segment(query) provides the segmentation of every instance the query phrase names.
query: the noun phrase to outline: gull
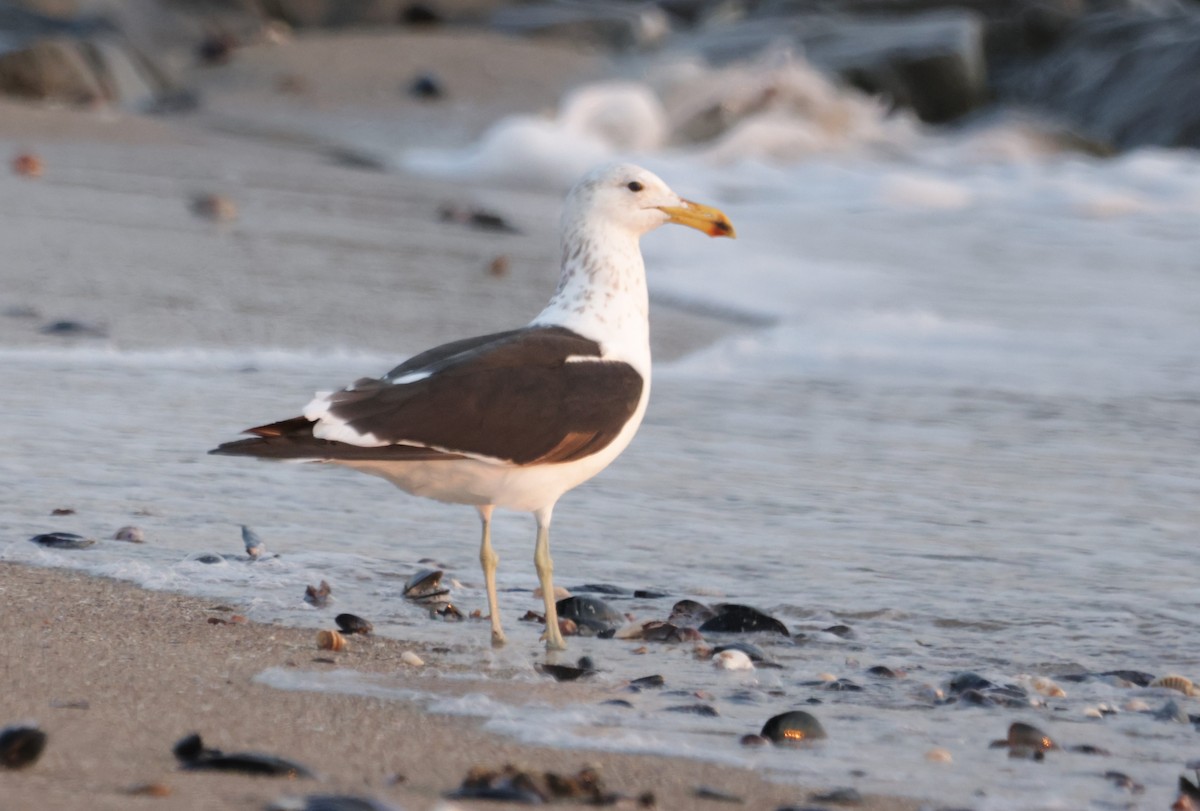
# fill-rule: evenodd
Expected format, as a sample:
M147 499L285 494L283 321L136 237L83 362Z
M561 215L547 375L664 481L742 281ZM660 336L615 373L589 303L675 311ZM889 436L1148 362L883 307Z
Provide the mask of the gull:
M627 447L642 422L649 398L651 375L647 285L639 238L666 223L681 224L714 237L735 237L734 227L720 210L681 198L653 173L628 163L593 169L567 194L561 220L561 271L556 290L545 308L526 327L455 341L418 354L379 378L363 378L338 391L318 393L299 416L246 430L254 437L222 444L210 453L333 463L384 478L409 494L477 508L482 527L480 550L494 646L505 644L496 591L497 555L491 543L491 518L496 507L533 513L537 528L534 559L545 607L545 645L551 651L565 648L557 617L549 539L552 514L560 496L602 471Z

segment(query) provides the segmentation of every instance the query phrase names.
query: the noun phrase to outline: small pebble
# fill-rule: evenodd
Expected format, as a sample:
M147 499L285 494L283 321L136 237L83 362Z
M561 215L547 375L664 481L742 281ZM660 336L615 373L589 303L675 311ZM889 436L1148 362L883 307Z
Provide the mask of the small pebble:
M502 278L508 275L510 268L510 259L505 255L498 255L492 259L488 265L487 271L489 275L495 278ZM556 595L559 589L556 586Z
M38 329L41 334L67 338L107 338L107 330L102 327L72 320L59 320L47 324Z
M71 508L56 508L51 511L51 516L67 516L76 514L75 509Z
M936 747L927 751L924 756L927 761L937 763L953 763L953 758L952 753L947 749L940 747Z
M441 99L446 95L441 82L433 73L422 73L415 77L408 86L408 94L415 98L428 101Z
M777 745L796 745L829 737L820 723L813 715L805 711L795 710L774 716L765 723L760 734Z
M47 734L35 726L27 725L13 725L0 729L0 767L8 769L22 769L35 763L43 752L47 741Z
M862 804L863 798L858 790L851 787L842 787L827 792L810 795L810 799L816 802L823 802L832 804L853 806Z
M688 705L677 705L664 708L667 711L672 712L693 714L708 717L715 717L719 716L719 712L711 705L703 704L692 704Z
M734 804L744 804L745 800L741 797L707 786L698 786L693 789L693 794L698 798L710 801Z
M766 737L754 734L746 734L739 739L739 743L744 747L760 747L769 744L770 742Z
M11 167L14 174L19 176L35 178L39 178L43 176L44 170L44 162L37 154L29 152L18 153L12 160Z
M733 649L727 649L716 654L713 658L713 663L716 668L726 670L737 671L754 670L755 666L753 662L747 654L742 651Z
M190 209L194 215L216 222L230 222L237 219L238 213L237 205L231 198L217 194L201 194L193 197L190 202Z
M171 788L167 784L156 782L151 783L141 783L130 786L125 789L124 793L131 796L143 796L159 798L167 797L171 795Z
M401 655L401 660L404 664L415 667L420 667L425 664L424 660L414 652L410 651L404 651Z

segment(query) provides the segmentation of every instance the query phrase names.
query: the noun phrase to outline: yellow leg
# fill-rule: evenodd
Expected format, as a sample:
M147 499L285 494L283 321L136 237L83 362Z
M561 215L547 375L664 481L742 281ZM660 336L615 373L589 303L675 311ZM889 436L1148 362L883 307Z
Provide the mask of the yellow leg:
M493 508L492 504L477 507L482 522L482 537L480 551L480 559L484 575L488 601L491 625L492 644L496 647L503 646L506 640L501 624L496 587L496 570L499 559L491 544L490 531L490 525Z
M549 551L549 530L552 507L535 512L537 523L537 536L534 560L543 595L545 609L546 627L544 637L547 650L565 650L566 646L559 628L553 582L553 564Z

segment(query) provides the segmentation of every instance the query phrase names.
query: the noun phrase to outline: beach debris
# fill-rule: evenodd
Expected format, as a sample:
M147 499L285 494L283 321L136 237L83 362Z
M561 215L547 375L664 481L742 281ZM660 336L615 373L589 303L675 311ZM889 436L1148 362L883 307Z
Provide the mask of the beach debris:
M172 791L169 785L161 782L146 782L131 785L123 789L123 793L130 796L142 796L160 798L164 798L170 796Z
M466 618L462 611L452 604L448 602L440 605L435 605L430 608L430 618L440 618L447 621L461 621Z
M597 672L595 665L591 658L584 656L579 659L576 666L547 663L537 663L534 668L544 675L550 676L557 681L572 681L593 675Z
M778 745L798 745L829 737L817 718L804 710L794 710L771 717L764 725L761 731L761 736Z
M952 753L947 749L943 747L934 747L925 752L924 756L925 760L934 763L953 763L953 758Z
M863 798L860 792L856 789L852 787L841 787L825 792L811 794L809 799L815 802L820 802L829 803L837 805L861 805L863 802Z
M967 671L955 675L946 686L952 701L959 701L963 703L984 706L1004 706L1016 708L1029 706L1029 695L1020 685L998 685L976 673Z
M51 516L67 516L76 514L76 509L67 507L65 508L54 508L51 512Z
M1067 695L1064 689L1051 679L1041 676L1026 677L1022 680L1027 681L1030 688L1035 692L1045 697L1058 698L1065 698Z
M318 608L323 608L327 606L332 590L327 581L321 580L319 586L315 587L311 585L306 587L304 601Z
M594 634L606 631L615 631L626 623L626 617L601 600L591 597L573 596L556 602L559 617L574 621L582 633L585 629Z
M737 633L768 632L791 636L788 630L782 622L752 607L738 604L721 604L715 607L715 616L703 622L698 629L702 633Z
M1179 794L1175 802L1171 807L1172 811L1200 811L1200 776L1198 776L1196 785L1192 783L1184 776L1180 776L1178 787Z
M241 534L245 549L250 558L256 560L266 553L266 547L260 536L256 532L246 525L241 525Z
M107 330L103 327L69 319L64 319L51 322L42 326L39 330L41 334L59 337L102 338L107 337Z
M571 619L559 618L558 623L560 633L564 636L579 636L579 627L577 623Z
M319 650L340 651L346 650L347 642L344 636L337 631L331 630L320 630L317 635L317 645Z
M745 798L719 790L709 786L701 785L693 788L693 794L696 798L717 802L721 802L733 804L745 804Z
M114 533L113 539L131 543L145 543L145 535L143 530L136 526L128 525L120 528Z
M419 100L427 101L440 100L446 95L441 80L434 74L430 72L423 72L414 77L410 82L407 88L408 95Z
M404 651L400 657L402 662L407 665L414 667L420 667L425 664L424 660L417 654L411 651Z
M476 766L469 771L459 788L444 795L451 799L485 799L535 805L555 800L571 800L590 805L613 805L625 799L619 795L605 790L599 770L587 767L572 775L561 775L556 773L523 771L510 763L498 769ZM636 807L654 808L654 798L648 791L636 799Z
M487 270L488 275L497 278L502 278L508 275L510 268L510 261L508 256L502 254L496 256L488 263Z
M404 588L404 598L420 603L448 602L450 589L442 585L442 579L445 573L440 569L422 569L411 576L406 582Z
M41 157L35 153L29 152L21 152L14 156L11 162L11 167L13 174L24 177L39 178L43 176L44 170L44 163Z
M1015 722L1010 725L1006 739L993 741L990 745L991 748L1008 748L1010 758L1026 758L1036 760L1043 760L1045 752L1060 748L1046 733L1037 727L1023 722Z
M365 635L370 634L373 630L373 625L368 621L355 615L347 613L342 613L335 616L335 622L343 634L360 634Z
M1112 782L1115 787L1129 791L1131 793L1143 793L1145 789L1144 785L1139 783L1127 774L1113 770L1109 770L1104 773L1104 778Z
M189 204L190 211L196 216L216 222L230 222L238 218L238 209L236 203L230 198L223 195L211 193L193 194Z
M1148 702L1140 698L1131 698L1122 705L1122 709L1128 712L1148 712L1151 708Z
M734 671L755 670L755 664L745 652L735 649L727 649L713 655L713 664L716 668Z
M253 775L278 776L293 778L314 778L315 774L305 766L278 756L255 752L225 753L220 750L205 748L199 733L192 733L179 740L173 747L173 753L183 769L197 771L201 770L244 773Z
M651 620L638 625L629 625L616 630L614 634L616 638L628 640L641 639L648 641L674 643L688 641L697 641L703 638L694 628L681 628L669 622L657 620Z
M444 205L439 210L439 217L441 221L459 224L481 230L503 233L521 233L499 214L479 208Z
M1172 674L1156 678L1146 686L1152 688L1164 688L1177 691L1182 693L1186 696L1196 696L1197 692L1191 680L1181 675Z
M65 532L52 532L33 536L29 541L48 548L69 550L89 548L95 544L96 540L73 533Z
M0 767L8 769L21 769L30 766L36 762L44 750L48 735L33 724L18 724L0 728Z
M350 795L316 794L303 797L285 797L274 801L267 807L267 811L397 811L392 807L374 799Z

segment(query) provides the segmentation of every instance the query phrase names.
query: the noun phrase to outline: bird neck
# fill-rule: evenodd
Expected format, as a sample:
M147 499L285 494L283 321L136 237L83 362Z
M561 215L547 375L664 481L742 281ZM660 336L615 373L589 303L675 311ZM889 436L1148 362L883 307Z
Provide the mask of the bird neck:
M566 230L562 242L562 268L556 293L533 324L562 326L600 343L604 356L628 361L648 371L649 355L648 293L638 235L612 229L601 233L581 228Z

